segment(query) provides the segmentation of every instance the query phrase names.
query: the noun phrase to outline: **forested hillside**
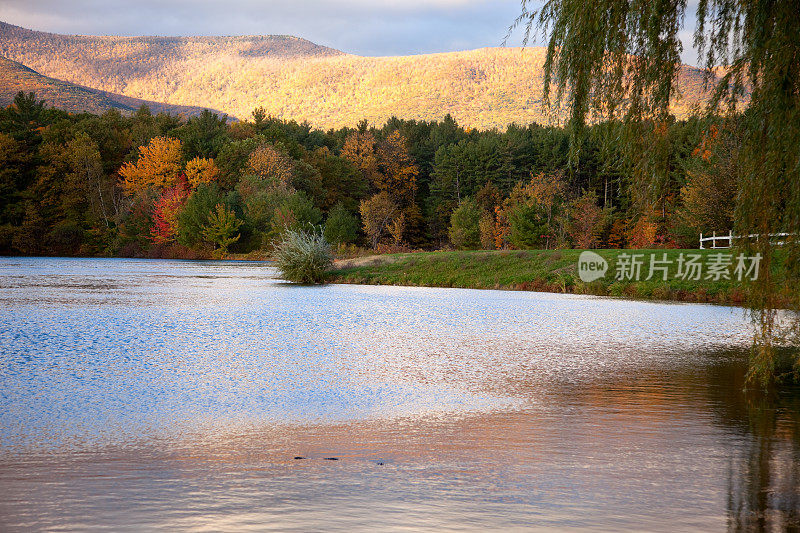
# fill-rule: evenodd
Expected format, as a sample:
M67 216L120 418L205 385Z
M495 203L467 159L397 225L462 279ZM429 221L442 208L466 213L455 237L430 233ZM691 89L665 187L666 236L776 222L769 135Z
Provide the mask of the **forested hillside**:
M618 123L600 123L582 133L581 158L573 165L568 164L569 134L565 129L535 125L487 131L464 128L450 117L431 122L391 119L378 129L367 125L324 132L296 122L269 118L263 109L256 109L251 120L232 123L208 111L187 120L164 114L153 115L144 108L127 117L114 109L100 115L72 114L47 107L30 95L18 94L12 105L0 110L0 254L111 255L165 257L204 257L238 253L266 254L288 229L320 227L330 241L348 251L358 247L381 251L450 247L467 249L637 247L695 246L698 232L726 231L732 227L734 200L737 194L736 164L741 138L736 117L711 125L695 119L665 123L667 179L653 180L625 164L626 145ZM651 202L635 202L635 184L646 180Z
M20 91L28 93L32 92L45 101L48 106L71 112L80 112L101 113L109 109L117 109L123 112L132 112L145 105L154 113L164 112L176 115L193 116L199 115L204 109L199 107L175 105L148 101L81 86L44 76L19 63L0 57L0 106L5 107L12 103L15 97Z
M363 119L378 125L393 117L416 120L440 120L448 113L464 126L479 129L504 128L509 124L548 123L549 119L541 104L544 49L492 48L462 52L399 57L363 57L346 54L295 37L281 36L229 37L98 37L54 35L0 23L0 53L45 75L86 86L148 100L216 109L241 119L247 118L255 107L263 107L268 114L282 119L304 121L323 129L353 126ZM699 69L683 66L681 88L682 98L674 100L673 113L679 118L688 117L690 109L707 99Z

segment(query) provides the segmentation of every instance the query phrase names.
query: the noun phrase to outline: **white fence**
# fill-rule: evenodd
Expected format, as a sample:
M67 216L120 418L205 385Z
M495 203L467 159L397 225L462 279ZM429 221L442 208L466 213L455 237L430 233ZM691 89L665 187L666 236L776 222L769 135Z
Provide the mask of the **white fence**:
M710 248L714 249L719 248L731 248L734 240L737 239L748 238L748 239L761 237L759 234L752 234L744 236L735 236L731 230L727 235L716 236L716 232L713 232L711 237L703 237L702 232L700 235L699 249L705 249L704 243L710 242L711 244ZM796 235L795 233L775 233L767 235L771 239L778 238L782 239L771 244L775 245L785 245L785 237ZM722 241L723 244L718 244L718 241Z

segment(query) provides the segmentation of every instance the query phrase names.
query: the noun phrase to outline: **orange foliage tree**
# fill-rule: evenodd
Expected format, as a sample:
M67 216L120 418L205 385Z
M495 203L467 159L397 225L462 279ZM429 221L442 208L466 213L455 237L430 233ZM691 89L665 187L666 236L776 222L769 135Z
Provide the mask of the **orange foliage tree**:
M655 246L658 229L657 219L655 211L651 208L644 213L636 220L629 224L627 237L628 245L632 248L647 248Z
M262 144L252 152L248 159L247 170L261 179L283 187L290 187L292 181L294 166L292 159L275 146L268 144Z
M381 181L378 161L378 156L376 150L376 142L374 136L369 132L356 131L348 135L341 150L341 156L355 165L367 181L373 185Z
M377 143L371 132L352 132L346 139L341 152L342 156L353 163L376 192L386 192L403 208L407 207L413 203L417 188L418 167L408 149L405 138L396 129L383 142Z
M213 159L208 159L199 157L195 157L186 164L185 175L189 185L193 188L195 188L202 183L209 183L216 180L219 174L219 170Z
M559 205L563 202L567 187L566 179L562 170L547 174L542 172L536 175L531 175L531 179L525 188L525 194L545 209L547 225L551 226Z
M624 248L626 243L627 228L624 220L620 218L616 218L613 222L610 228L607 243L609 248Z
M597 195L593 192L587 192L571 203L571 217L568 232L570 236L573 240L577 248L592 248L596 247L599 241L599 236L603 219L602 211L597 202Z
M741 146L741 134L734 128L726 128L721 131L713 124L706 133L698 146L693 152L694 159L690 161L686 176L686 182L680 191L681 206L677 213L680 221L697 232L726 231L733 228L736 199L739 192L738 179L741 172L739 166Z
M417 178L419 170L407 147L406 140L396 129L379 145L377 153L382 172L377 174L376 188L380 191L385 191L392 195L400 205L404 207L413 203L417 188Z
M384 236L396 219L402 216L396 204L387 192L383 191L368 199L362 200L360 206L360 210L364 231L369 241L372 248L376 249L382 237ZM405 228L395 228L392 233L396 233L401 236ZM396 224L404 226L404 221Z
M510 224L508 217L508 210L506 205L500 205L495 207L494 241L494 247L497 249L504 249L510 247L510 235L511 231Z
M150 189L161 190L173 186L181 170L181 142L176 139L164 137L154 137L147 146L140 147L138 160L134 163L127 162L120 168L119 173L122 178L122 184L126 192L132 196Z

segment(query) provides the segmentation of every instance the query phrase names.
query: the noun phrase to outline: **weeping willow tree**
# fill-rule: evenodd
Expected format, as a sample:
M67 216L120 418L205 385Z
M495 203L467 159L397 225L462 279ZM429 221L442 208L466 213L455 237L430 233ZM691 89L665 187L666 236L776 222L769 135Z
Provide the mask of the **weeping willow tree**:
M800 229L800 0L700 0L697 6L694 43L709 82L717 79L710 102L703 114L707 121L725 121L740 112L745 132L739 156L738 194L735 209L735 234L758 236L737 241L742 252L762 255L759 278L750 285L750 306L757 329L747 382L765 385L776 378L776 353L794 345L795 372L800 362L796 355L800 329L796 307L785 314L777 309L787 301L796 301L800 285L798 233ZM525 27L524 43L540 32L548 39L544 83L545 102L552 106L568 105L572 140L571 160L579 159L581 131L588 120L618 120L618 131L627 147L625 164L632 177L632 199L639 213L655 208L667 178L669 106L677 97L683 47L680 38L687 10L687 0L548 0L536 10L533 1L522 0L521 14L510 28ZM786 261L787 279L777 281L773 262L777 256ZM775 233L788 233L779 255L773 255Z

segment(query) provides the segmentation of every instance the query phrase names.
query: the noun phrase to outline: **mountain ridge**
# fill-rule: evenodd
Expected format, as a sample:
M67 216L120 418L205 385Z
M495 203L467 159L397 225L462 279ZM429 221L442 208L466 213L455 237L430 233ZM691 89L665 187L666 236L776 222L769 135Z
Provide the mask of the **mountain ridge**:
M503 128L511 123L550 123L565 119L563 112L552 114L542 104L544 48L495 48L406 56L373 57L353 55L292 36L157 37L74 36L43 33L0 22L0 54L52 78L144 100L218 109L243 119L259 106L277 118L301 120L323 129L353 126L363 119L379 124L394 116L405 119L437 120L450 113L461 125L478 129ZM685 97L674 101L671 112L683 119L709 98L710 90L703 85L703 71L683 64L678 87Z
M99 114L109 109L116 109L123 112L132 112L145 105L154 113L164 112L175 115L198 116L205 108L193 106L184 106L143 100L83 86L44 76L32 69L22 64L0 56L0 106L9 106L20 91L26 93L34 92L38 100L44 100L47 106L71 112L87 112Z
M35 30L0 21L0 35L21 34L38 38L45 36L52 38L66 39L97 40L120 41L118 40L145 41L190 42L215 41L220 39L245 42L252 41L284 40L298 43L310 50L316 50L318 54L325 53L332 55L346 54L345 52L318 44L304 38L286 34L254 35L174 36L146 35L126 36L75 34L65 34Z

